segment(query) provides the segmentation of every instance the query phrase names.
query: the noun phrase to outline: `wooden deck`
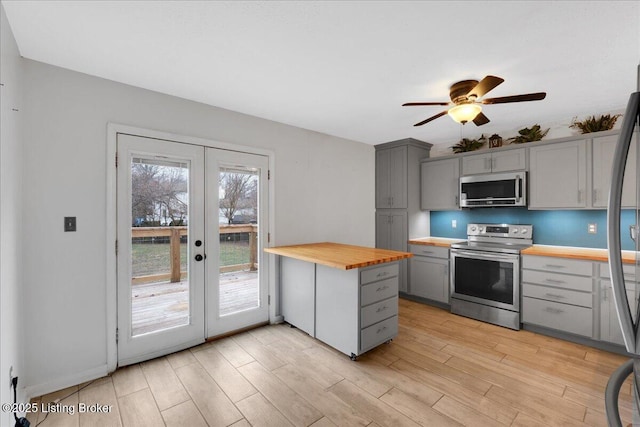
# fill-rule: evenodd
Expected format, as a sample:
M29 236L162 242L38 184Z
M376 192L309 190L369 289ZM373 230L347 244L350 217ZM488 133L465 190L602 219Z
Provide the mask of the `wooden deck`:
M132 332L134 336L178 326L185 325L188 321L188 282L184 281L175 283L165 282L132 285ZM257 307L259 300L259 291L257 285L258 271L240 271L220 274L220 315L222 316Z

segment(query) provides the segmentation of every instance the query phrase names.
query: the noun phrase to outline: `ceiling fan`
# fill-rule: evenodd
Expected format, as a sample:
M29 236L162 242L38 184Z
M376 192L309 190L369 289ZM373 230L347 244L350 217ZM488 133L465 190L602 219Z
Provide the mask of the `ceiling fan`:
M488 75L478 82L477 80L466 80L455 83L450 87L450 94L451 102L411 102L403 104L403 106L450 106L452 107L413 125L420 126L447 114L455 121L464 124L471 120L477 126L484 125L490 121L482 112L481 104L497 104L517 102L543 100L546 96L546 92L541 92L493 98L479 99L487 93L502 83L504 79L494 76Z

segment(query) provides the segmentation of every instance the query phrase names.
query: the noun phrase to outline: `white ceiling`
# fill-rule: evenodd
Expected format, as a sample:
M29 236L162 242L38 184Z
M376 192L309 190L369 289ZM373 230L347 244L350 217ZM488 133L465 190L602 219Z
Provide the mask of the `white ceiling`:
M640 1L527 1L412 1L333 2L325 1L245 2L175 1L2 1L21 53L26 58L288 124L371 144L411 137L435 143L454 143L461 137L461 126L446 116L418 128L411 125L441 111L444 107L400 107L406 101L448 101L449 85L463 79L479 79L491 73L506 80L486 98L542 91L548 92L544 101L485 106L483 111L492 122L477 129L472 123L464 127L465 138L498 132L507 138L520 128L538 123L547 126L570 124L571 118L622 110L637 85L637 69L640 58Z

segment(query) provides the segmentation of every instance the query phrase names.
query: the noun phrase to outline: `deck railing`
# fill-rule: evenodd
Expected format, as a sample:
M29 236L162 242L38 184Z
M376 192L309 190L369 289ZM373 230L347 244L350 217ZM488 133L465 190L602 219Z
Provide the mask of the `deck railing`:
M180 241L182 236L186 236L188 231L188 226L171 226L169 227L132 227L132 238L165 237L169 237L170 255L170 272L136 277L132 277L132 284L145 283L168 280L175 283L180 281L186 277L186 271L181 271L180 254ZM234 234L247 233L249 237L249 263L220 266L220 273L247 270L255 271L258 267L257 248L257 234L258 226L254 224L233 224L231 225L220 225L219 230L220 235L227 234Z

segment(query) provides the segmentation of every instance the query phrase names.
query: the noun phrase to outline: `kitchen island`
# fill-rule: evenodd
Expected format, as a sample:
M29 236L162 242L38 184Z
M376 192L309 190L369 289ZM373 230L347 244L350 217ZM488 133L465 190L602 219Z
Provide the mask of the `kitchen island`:
M398 329L398 286L399 260L412 257L411 253L326 242L266 248L265 252L278 255L280 270L281 307L284 320L291 325L324 342L355 360L357 356L396 337Z

